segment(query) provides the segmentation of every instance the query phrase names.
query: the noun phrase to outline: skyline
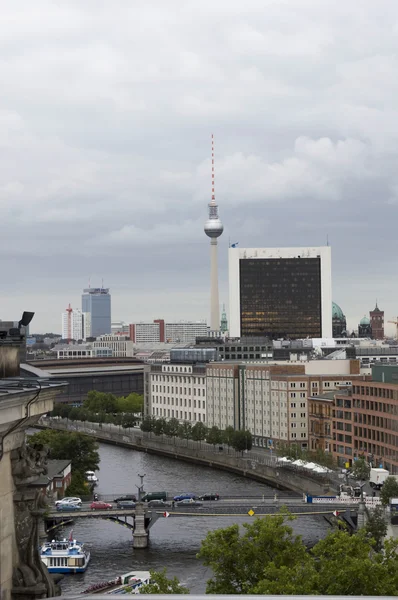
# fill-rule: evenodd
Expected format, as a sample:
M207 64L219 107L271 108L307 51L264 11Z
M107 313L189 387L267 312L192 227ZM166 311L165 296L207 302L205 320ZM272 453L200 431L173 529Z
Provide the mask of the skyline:
M228 307L228 238L242 247L323 246L328 238L332 251L332 299L343 309L350 330L377 304L385 311L386 333L393 334L396 327L386 322L397 317L395 269L398 189L396 91L398 6L393 0L363 1L359 10L354 3L335 4L330 0L286 0L282 3L248 0L244 6L236 0L185 6L175 0L165 4L157 0L139 6L120 0L105 6L73 0L58 6L49 0L21 1L2 9L5 30L1 42L3 59L0 70L4 91L0 100L0 199L3 214L0 226L0 263L2 272L1 319L18 319L24 309L36 312L31 328L36 333L59 329L59 316L69 303L78 308L81 292L89 280L111 287L114 320L149 320L156 318L210 321L210 274L208 242L202 231L210 196L209 137L213 131L217 142L217 199L222 209L224 233L219 242L219 300Z

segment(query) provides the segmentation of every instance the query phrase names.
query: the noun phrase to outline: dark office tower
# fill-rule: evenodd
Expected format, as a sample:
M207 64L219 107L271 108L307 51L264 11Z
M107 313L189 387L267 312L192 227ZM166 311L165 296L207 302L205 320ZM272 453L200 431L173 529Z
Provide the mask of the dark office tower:
M111 334L111 296L109 292L109 288L88 288L83 290L82 299L82 312L84 315L84 338L91 337L97 337L104 334Z
M312 248L250 249L236 248L229 248L230 337L269 337L273 339L328 338L332 338L331 260L331 247L326 247Z

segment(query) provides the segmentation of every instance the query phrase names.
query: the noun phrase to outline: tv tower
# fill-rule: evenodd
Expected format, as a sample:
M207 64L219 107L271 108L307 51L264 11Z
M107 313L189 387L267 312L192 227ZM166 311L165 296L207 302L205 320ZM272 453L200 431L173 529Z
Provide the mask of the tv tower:
M210 330L220 330L219 307L218 274L218 253L217 248L218 244L217 239L223 232L223 226L218 214L218 206L215 200L215 184L214 161L214 137L212 133L211 141L212 155L212 166L211 170L212 184L212 192L211 201L208 205L209 215L208 219L205 224L204 229L205 233L211 239L210 243L211 253L211 303Z

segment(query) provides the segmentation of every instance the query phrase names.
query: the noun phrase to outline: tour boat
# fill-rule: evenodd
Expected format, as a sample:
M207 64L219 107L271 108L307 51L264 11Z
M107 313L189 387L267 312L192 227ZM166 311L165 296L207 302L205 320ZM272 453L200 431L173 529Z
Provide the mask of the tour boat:
M86 480L90 483L97 484L99 480L95 474L95 472L93 471L87 471L85 474Z
M80 573L85 571L90 561L90 552L84 548L84 544L74 539L71 532L69 539L55 540L43 544L40 549L40 556L42 561L46 566L50 573Z
M139 590L141 586L150 583L150 571L131 571L112 580L97 583L93 584L80 594L94 594L117 595L125 595L140 594Z

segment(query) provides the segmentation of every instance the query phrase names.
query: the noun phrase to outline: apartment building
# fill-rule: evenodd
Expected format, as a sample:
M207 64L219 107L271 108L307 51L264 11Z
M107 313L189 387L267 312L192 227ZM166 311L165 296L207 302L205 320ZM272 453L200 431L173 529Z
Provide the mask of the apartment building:
M157 417L176 418L182 421L188 421L193 425L198 422L206 422L206 367L202 364L198 365L194 364L154 364L145 366L144 373L144 392L145 414Z
M195 322L185 321L167 323L162 319L158 319L150 323L136 323L130 325L130 338L137 344L153 342L182 343L187 343L194 344L197 337L207 337L208 333L207 325L205 321L199 321Z
M112 351L112 356L121 358L134 356L134 342L131 341L128 336L112 335L101 335L97 340L92 343L93 349L108 348Z
M308 396L317 396L327 391L336 390L342 385L350 385L355 377L359 377L359 361L343 360L333 361L321 360L298 364L273 364L261 363L255 364L209 363L206 368L207 392L207 426L215 425L223 429L229 425L237 429L247 429L252 433L255 445L266 447L276 442L300 443L304 449L308 446L309 433L308 420Z

